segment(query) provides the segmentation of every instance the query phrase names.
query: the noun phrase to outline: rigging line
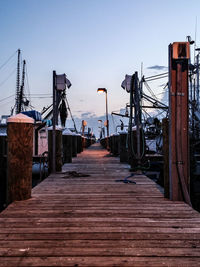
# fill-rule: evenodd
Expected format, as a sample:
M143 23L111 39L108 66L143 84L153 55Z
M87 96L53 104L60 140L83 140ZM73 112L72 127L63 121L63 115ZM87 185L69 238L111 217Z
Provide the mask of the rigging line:
M148 84L144 79L144 83L146 87L152 96L153 97L157 100L158 100L158 99Z
M164 72L166 73L163 73L151 76L147 77L143 77L146 79L144 80L149 79L156 77L166 75L168 74L168 72Z
M31 96L31 98L41 99L46 98L53 98L53 96Z
M25 66L26 83L27 85L27 93L29 100L30 105L31 107L31 103L30 90L29 81L28 74L27 63Z
M50 94L44 94L40 93L42 94L39 93L37 94L30 94L30 96L52 96L52 94L48 93ZM26 95L26 94L25 93L25 95Z
M74 118L73 118L70 107L69 108L69 104L67 98L68 97L65 98L67 103L67 107L70 113L71 118L73 122L76 133L77 131L77 130Z
M17 52L16 50L15 53L10 56L0 67L1 70L14 56Z
M13 103L13 101L14 99L10 100L8 102L2 103L0 105L1 107L7 105L11 103Z
M156 80L164 78L168 78L168 75L160 77L150 79L146 79L148 80L144 79L147 81L147 82Z
M161 92L154 95L159 96L165 94L165 91Z
M12 95L11 95L2 99L0 99L0 103L1 102L14 96L16 95L14 94Z
M0 87L1 86L13 75L16 71L16 67L7 77L7 78L0 83Z
M169 91L168 83L168 81L162 89L163 92ZM164 89L168 88L167 89L167 90Z

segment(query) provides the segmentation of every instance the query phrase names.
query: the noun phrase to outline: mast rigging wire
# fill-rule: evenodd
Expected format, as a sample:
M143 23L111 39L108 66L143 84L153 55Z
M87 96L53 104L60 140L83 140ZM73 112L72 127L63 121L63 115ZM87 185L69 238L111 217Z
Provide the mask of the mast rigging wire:
M8 80L9 80L10 77L15 73L16 69L16 67L4 80L0 83L0 87Z
M69 110L69 111L71 118L73 122L75 131L77 132L77 130L74 118L73 118L70 107L69 108L69 104L66 96L67 109Z
M145 80L154 78L155 77L163 76L164 75L168 75L168 72L164 72L166 73L163 73L151 76L147 77L145 77Z
M15 54L13 54L0 66L0 70L14 57L18 50L13 53Z
M11 95L2 99L0 99L0 103L1 102L10 98L16 95L14 94L12 95Z

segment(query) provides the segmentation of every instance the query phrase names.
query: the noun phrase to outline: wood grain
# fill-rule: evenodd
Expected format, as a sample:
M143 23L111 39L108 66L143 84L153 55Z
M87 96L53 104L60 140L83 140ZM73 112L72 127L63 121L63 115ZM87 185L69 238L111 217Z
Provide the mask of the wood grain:
M73 163L64 165L62 173L58 173L50 176L32 190L32 198L24 201L16 201L0 214L0 266L200 266L200 214L183 202L177 201L173 202L163 197L163 190L146 176L137 174L130 178L137 184L127 184L115 181L130 176L128 165L120 163L118 158L110 157L107 151L100 148L97 143L73 159ZM65 178L65 175L69 170L91 175L86 177Z

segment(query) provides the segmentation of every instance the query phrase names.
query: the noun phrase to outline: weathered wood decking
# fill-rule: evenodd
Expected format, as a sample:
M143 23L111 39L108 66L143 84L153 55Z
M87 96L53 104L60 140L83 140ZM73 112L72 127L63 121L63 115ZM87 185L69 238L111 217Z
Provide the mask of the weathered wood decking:
M76 158L72 164L64 165L63 172L74 170L91 176L69 178L63 173L52 175L32 190L32 199L11 204L5 211L0 214L0 266L200 266L200 214L182 202L174 202L164 199L157 185L145 176L139 175L132 178L137 184L124 184L115 180L122 179L129 175L128 165L120 164L118 158L109 157L107 152L101 149L98 145L94 145Z

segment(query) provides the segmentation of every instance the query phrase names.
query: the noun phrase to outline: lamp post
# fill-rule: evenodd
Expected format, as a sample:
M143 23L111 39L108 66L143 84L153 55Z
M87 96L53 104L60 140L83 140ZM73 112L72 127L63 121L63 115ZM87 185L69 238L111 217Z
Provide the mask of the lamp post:
M107 89L105 88L98 88L97 91L99 93L105 93L106 97L106 121L107 135L107 149L109 149L109 144L108 140L109 134L109 127L108 112L108 108L107 93Z

